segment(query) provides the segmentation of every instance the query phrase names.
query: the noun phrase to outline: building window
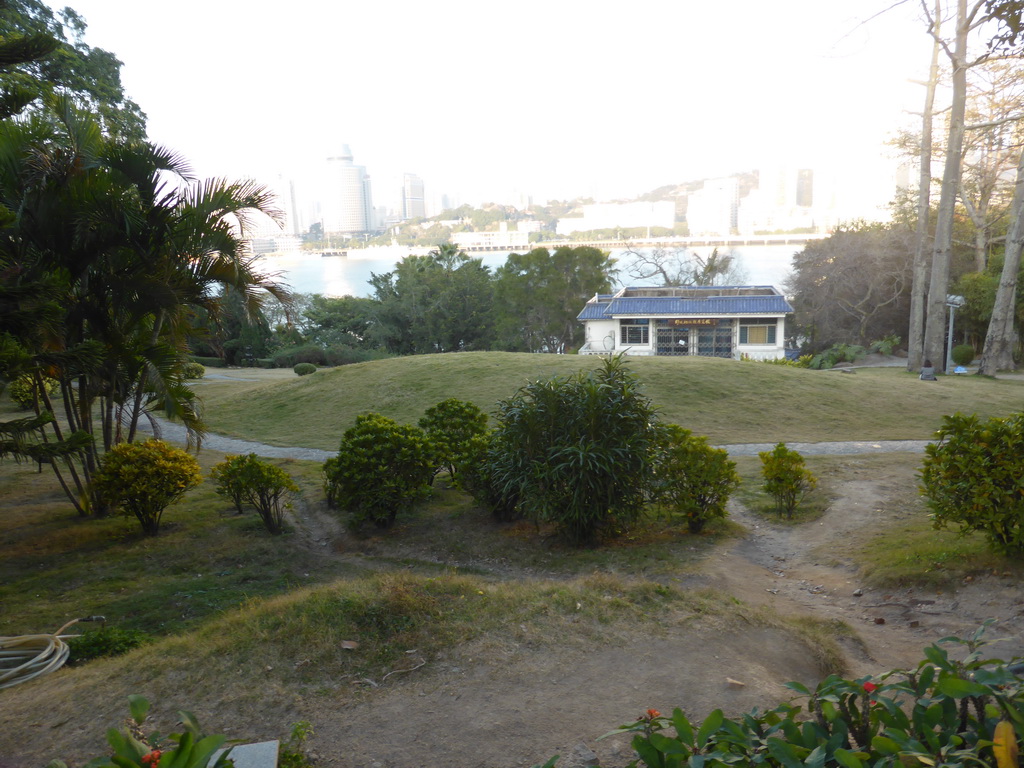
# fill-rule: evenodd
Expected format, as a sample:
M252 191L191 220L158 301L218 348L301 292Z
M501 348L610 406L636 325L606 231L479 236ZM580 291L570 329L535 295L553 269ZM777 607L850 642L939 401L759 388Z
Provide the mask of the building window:
M629 320L620 320L620 342L624 345L649 345L649 320L645 319L631 319Z
M740 326L739 344L764 345L776 345L777 322L773 319L749 324L744 324Z

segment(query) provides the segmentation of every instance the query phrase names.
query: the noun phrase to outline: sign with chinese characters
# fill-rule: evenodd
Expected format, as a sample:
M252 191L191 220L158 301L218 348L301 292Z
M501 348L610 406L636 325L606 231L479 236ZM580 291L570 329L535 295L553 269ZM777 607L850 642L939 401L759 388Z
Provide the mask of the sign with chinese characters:
M692 318L688 319L684 318L673 318L668 320L668 325L677 327L684 326L715 326L719 324L719 320L715 318Z

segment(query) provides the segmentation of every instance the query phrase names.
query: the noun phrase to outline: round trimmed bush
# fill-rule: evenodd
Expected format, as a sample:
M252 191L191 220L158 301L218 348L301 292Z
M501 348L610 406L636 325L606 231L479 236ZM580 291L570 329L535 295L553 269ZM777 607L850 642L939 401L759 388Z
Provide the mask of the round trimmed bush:
M952 360L956 365L965 366L969 365L975 359L975 351L972 345L968 344L961 344L953 347L951 351L951 356Z
M191 361L186 363L183 369L183 373L187 379L202 379L205 375L205 367L200 363L193 361Z
M8 393L12 401L23 410L31 410L34 406L36 391L36 386L32 377L28 375L23 375L14 380L8 387ZM43 385L47 394L55 394L58 388L58 382L52 378L43 376Z
M299 376L304 376L317 372L317 366L311 363L298 363L293 367L293 371Z
M356 528L368 520L380 528L387 528L394 524L397 513L410 509L415 502L429 492L429 483L434 473L433 449L423 430L418 427L400 424L377 413L358 415L355 425L344 433L338 456L326 462L324 468L326 493L331 501L352 513L351 524Z
M93 489L99 499L120 509L124 515L137 517L145 535L157 535L163 510L202 480L198 461L190 454L161 440L151 439L140 443L124 443L116 445L102 457L99 469L93 479Z

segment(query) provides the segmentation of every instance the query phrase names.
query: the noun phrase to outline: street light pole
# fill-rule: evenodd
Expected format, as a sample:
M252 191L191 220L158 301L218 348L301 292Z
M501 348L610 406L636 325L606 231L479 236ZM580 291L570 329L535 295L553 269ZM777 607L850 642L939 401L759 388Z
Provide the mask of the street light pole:
M947 342L947 347L945 371L948 376L951 373L952 361L951 351L952 353L955 310L965 304L965 297L957 295L946 295L946 304L949 308L949 328Z

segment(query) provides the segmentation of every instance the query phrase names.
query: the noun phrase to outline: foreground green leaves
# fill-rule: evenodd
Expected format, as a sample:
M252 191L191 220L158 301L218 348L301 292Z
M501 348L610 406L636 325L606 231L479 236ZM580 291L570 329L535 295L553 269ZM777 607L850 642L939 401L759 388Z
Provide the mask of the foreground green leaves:
M755 710L732 720L716 709L696 729L679 707L668 718L655 709L607 734L634 733L633 746L639 758L629 765L653 768L693 768L758 765L788 768L839 766L846 768L923 765L931 766L996 765L1000 768L1017 767L1017 743L1024 735L1024 681L1021 677L1022 665L985 657L984 626L967 638L948 637L925 649L925 658L914 670L895 670L877 678L845 679L832 674L812 690L796 682L787 686L806 700L801 704L783 704L763 714ZM962 660L953 660L947 650L951 645L966 653Z
M928 445L921 475L921 490L932 513L936 528L956 528L962 533L982 531L998 551L1017 556L1024 554L1024 413L1016 413L1004 418L995 417L983 421L976 415L956 414L945 417L942 428L937 432L938 442Z

